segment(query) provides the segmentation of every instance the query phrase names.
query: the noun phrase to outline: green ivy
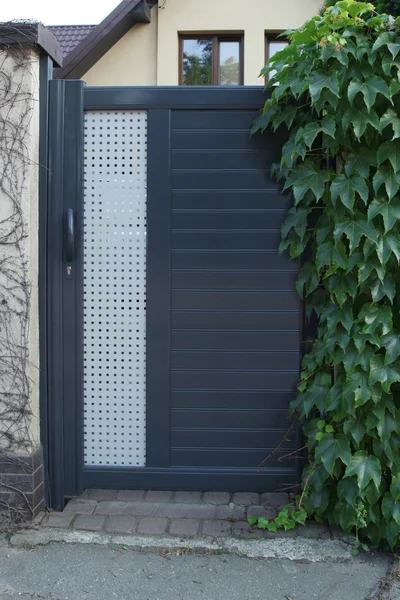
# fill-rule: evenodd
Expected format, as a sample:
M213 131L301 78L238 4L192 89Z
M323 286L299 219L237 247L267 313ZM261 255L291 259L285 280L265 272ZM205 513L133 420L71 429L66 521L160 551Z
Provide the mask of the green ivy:
M377 0L376 5L376 10L381 13L385 13L389 14L393 16L400 16L400 0ZM325 9L333 6L340 0L325 0Z
M378 14L372 4L350 0L342 0L295 31L285 32L291 43L269 61L261 75L274 72L269 84L274 89L252 131L286 127L289 132L280 163L273 169L284 190L293 194L293 204L282 227L281 251L288 251L292 260L307 254L297 281L298 292L307 299L308 313L315 312L318 320L318 330L310 352L304 358L298 395L292 407L300 420L307 440L309 462L304 471L302 482L303 492L297 510L305 508L309 516L339 526L348 532L355 530L374 545L393 549L400 548L400 169L400 19Z

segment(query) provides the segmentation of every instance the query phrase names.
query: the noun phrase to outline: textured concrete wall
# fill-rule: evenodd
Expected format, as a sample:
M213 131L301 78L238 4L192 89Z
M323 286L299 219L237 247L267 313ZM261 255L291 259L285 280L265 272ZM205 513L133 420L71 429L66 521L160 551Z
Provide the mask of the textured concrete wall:
M35 49L0 46L0 278L0 450L17 455L29 455L36 451L40 444L39 427L39 339L38 316L38 173L39 151L39 54Z

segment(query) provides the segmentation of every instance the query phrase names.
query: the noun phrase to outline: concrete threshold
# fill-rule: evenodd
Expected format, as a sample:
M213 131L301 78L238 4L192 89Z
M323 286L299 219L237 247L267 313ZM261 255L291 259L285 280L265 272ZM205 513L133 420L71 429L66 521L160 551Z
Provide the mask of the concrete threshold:
M165 536L159 537L99 533L53 529L47 529L33 529L21 531L13 535L10 540L11 547L20 548L32 548L53 543L82 544L91 544L133 550L179 553L226 553L248 558L281 559L304 563L318 563L330 561L339 562L352 561L352 546L346 541L339 539L278 538L272 539L242 540L231 538L204 538L188 539Z

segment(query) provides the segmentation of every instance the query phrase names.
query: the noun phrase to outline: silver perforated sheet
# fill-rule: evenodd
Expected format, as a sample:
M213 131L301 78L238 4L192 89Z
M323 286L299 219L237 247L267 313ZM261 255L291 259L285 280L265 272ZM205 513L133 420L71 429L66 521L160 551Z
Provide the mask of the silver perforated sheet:
M146 329L146 210L147 162L147 113L143 111L93 111L85 114L84 211L84 426L85 464L111 466L145 466Z

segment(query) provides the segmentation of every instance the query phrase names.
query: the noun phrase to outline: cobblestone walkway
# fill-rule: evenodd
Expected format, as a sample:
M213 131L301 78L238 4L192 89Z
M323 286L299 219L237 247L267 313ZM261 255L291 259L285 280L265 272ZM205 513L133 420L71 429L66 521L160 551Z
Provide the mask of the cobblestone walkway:
M51 512L42 519L41 526L82 531L111 533L116 534L136 534L146 536L161 536L166 535L184 538L209 537L214 538L230 536L243 539L250 539L303 536L312 538L325 539L332 537L330 528L311 522L304 528L299 527L287 532L281 531L275 534L252 527L248 524L247 519L255 515L267 518L274 518L282 507L288 503L288 495L282 493L272 494L208 492L134 491L88 490L84 497L70 500L62 513Z

